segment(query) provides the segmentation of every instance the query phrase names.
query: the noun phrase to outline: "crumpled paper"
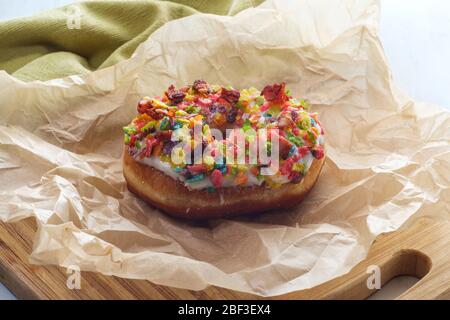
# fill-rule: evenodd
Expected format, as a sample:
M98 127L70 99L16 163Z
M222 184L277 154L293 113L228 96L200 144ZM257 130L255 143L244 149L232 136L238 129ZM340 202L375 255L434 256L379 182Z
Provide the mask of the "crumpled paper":
M441 108L412 101L395 89L378 36L378 1L274 0L230 17L201 14L167 23L139 47L131 58L112 67L81 76L75 76L43 82L24 83L4 73L0 72L0 220L8 222L35 216L39 227L30 259L32 263L77 266L85 270L127 278L146 279L158 284L198 290L213 285L265 296L277 295L314 286L347 272L366 256L371 243L379 233L392 231L422 215L448 220L450 192L450 115ZM122 172L122 127L133 118L139 97L159 94L171 84L183 85L199 78L218 84L230 84L238 88L253 86L260 88L269 83L286 81L294 95L309 100L327 130L328 157L319 181L306 200L294 210L194 224L171 218L150 207L127 191Z

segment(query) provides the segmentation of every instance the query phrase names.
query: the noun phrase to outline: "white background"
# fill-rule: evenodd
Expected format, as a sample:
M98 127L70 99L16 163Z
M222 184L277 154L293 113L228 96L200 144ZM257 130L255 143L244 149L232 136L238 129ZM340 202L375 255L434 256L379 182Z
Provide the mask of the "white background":
M380 35L387 58L391 67L394 79L398 87L415 99L440 105L450 110L450 1L446 0L381 0L381 18ZM74 0L0 0L0 21L30 15L40 11L75 2ZM411 278L405 277L389 284L389 290L384 290L378 294L378 298L392 298L414 282ZM0 299L10 299L15 297L0 284Z

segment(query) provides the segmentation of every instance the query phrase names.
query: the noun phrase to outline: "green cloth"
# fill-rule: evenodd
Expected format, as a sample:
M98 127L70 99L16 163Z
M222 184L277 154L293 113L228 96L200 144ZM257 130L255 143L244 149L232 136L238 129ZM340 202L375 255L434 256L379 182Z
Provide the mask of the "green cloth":
M6 70L10 74L24 81L37 80L47 80L75 74L82 74L95 70L113 65L122 60L130 57L138 45L149 37L149 35L168 21L191 15L199 12L226 15L232 15L248 7L259 5L264 0L180 0L164 1L149 0L145 1L96 1L80 2L30 17L0 22L0 69ZM72 17L77 13L81 14L80 29L68 29L68 21L74 21Z

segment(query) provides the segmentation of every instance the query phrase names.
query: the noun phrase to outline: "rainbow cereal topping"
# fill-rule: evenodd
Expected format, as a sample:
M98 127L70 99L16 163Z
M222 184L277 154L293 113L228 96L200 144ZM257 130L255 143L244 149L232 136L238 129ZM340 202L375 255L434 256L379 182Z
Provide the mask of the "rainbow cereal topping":
M211 85L202 80L197 80L191 85L176 89L172 84L162 96L153 98L145 97L138 103L137 110L139 114L128 125L123 128L126 150L136 161L151 166L180 181L190 189L205 189L212 192L219 188L262 185L271 188L276 188L286 183L299 183L307 173L314 159L321 159L324 155L324 131L319 121L317 113L310 113L306 101L294 99L283 83L266 86L262 91L252 88L239 91L231 87ZM278 162L277 171L270 175L262 174L262 169L267 167L267 163L262 163L259 158L251 162L250 147L262 128L268 132L265 147L269 155L273 151L271 139L277 139L278 145L276 158ZM243 132L244 144L239 144L229 137L217 138L211 131L218 130L222 132L239 128ZM226 155L236 156L241 150L246 160L244 164L229 159ZM199 162L195 160L195 151L202 155ZM196 132L202 133L200 138L196 137Z

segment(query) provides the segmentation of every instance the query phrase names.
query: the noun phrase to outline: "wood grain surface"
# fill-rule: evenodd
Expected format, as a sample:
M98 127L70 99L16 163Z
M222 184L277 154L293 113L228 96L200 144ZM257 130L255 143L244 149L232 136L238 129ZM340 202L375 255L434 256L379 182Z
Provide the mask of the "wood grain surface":
M397 298L400 299L450 299L450 223L438 223L428 219L422 219L408 229L379 236L371 248L368 258L359 264L348 274L313 288L276 297L272 299L365 299L377 290L368 288L367 280L371 273L367 273L368 267L374 265L380 267L382 285L398 275L412 275L421 278L419 282ZM156 285L147 281L122 279L90 272L82 272L81 290L70 290L66 285L68 275L65 269L54 266L36 266L28 263L28 257L32 249L32 242L36 229L36 224L32 218L9 224L0 223L0 281L20 299L256 299L260 297L216 287L210 287L202 291L196 291L173 288Z

